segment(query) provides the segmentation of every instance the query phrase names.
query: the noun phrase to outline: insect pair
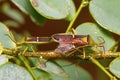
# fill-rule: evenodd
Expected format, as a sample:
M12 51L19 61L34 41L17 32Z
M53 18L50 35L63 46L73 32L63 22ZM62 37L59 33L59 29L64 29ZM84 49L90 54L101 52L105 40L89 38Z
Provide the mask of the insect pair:
M89 47L95 47L97 49L98 47L102 47L103 48L103 52L105 52L104 46L103 46L105 42L103 38L102 37L98 37L98 39L102 39L102 42L96 43L93 41L89 35L76 35L72 34L58 33L59 34L54 34L50 37L25 37L25 43L38 43L36 44L40 43L38 44L42 43L46 43L55 42L59 43L58 47L54 50L55 53L60 54L66 56L68 56L75 53L77 51L83 53L83 58L85 58L85 53L86 55L85 49Z
M44 44L48 43L55 42L59 43L58 47L54 50L54 53L66 56L72 55L70 54L74 55L75 52L82 53L83 58L85 58L86 53L91 53L91 48L94 48L94 52L98 51L100 50L96 48L101 47L102 47L102 52L105 53L104 43L105 43L104 39L101 37L96 37L101 40L102 40L101 42L97 43L94 42L90 36L91 35L79 35L75 34L75 33L74 29L73 32L74 34L70 34L62 33L54 34L50 37L23 37L25 38L21 41L23 42L18 43L8 35L11 39L13 41L17 44L20 45L25 43L26 44ZM82 54L77 54L80 55ZM35 54L35 51L34 52Z

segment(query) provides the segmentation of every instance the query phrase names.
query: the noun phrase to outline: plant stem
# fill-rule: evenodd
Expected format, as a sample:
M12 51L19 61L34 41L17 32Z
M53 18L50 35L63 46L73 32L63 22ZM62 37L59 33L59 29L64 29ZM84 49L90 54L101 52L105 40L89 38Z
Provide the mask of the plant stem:
M42 57L51 59L54 58L70 58L73 56L71 55L67 56L56 53L53 51L44 51L33 53L35 52L27 52L29 51L24 52L24 53L23 55L23 51L16 51L9 49L4 49L2 54L11 55L9 56L14 56L19 55L29 57L38 57L42 56ZM100 52L96 54L96 53L89 54L88 52L89 55L86 55L84 59L88 59L89 57L90 56L96 58L94 59L103 58L113 58L120 57L120 52L115 52L107 51L109 52L105 52L105 55ZM75 51L76 55L73 57L76 58L83 59L83 55L77 54Z
M96 65L104 72L109 76L111 80L117 80L114 76L107 71L97 60L90 56L89 59L90 61Z
M20 60L23 61L23 62L28 70L32 76L33 76L34 80L37 80L37 78L33 72L31 67L29 65L26 58L23 56L19 55Z
M84 6L83 7L85 0L82 0L82 1L75 15L74 16L74 17L71 21L66 31L67 34L71 29L76 19Z

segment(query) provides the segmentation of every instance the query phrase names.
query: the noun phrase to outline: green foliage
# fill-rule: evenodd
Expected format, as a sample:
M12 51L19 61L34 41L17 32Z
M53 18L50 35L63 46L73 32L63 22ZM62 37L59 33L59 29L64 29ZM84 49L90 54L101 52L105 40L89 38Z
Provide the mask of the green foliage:
M118 29L120 24L119 22L120 20L120 15L119 17L120 12L118 6L119 8L120 2L120 0L115 0L117 1L111 0L92 0L90 3L89 8L91 13L93 17L97 22L102 27L116 34L120 35L120 30Z
M70 65L71 63L67 61L61 60L57 60L57 62L59 65L64 66L63 68L65 71L65 72L69 74L69 79L67 80L80 80L78 79L83 80L92 80L92 79L91 75L82 68L76 65L72 65L74 64ZM70 66L67 66L68 64ZM57 78L57 80L58 80L58 79ZM66 66L65 66L65 65L66 65Z
M39 68L34 70L35 74L39 77L38 80L42 79L47 80L51 79L52 80L71 80L75 79L76 80L76 79L80 80L78 79L83 80L92 80L92 78L87 71L86 72L83 68L76 66L78 65L69 65L72 63L64 60L56 60L57 64L63 68L67 74L68 74L70 75L66 76L61 75L63 76L51 73L49 74L45 72L40 70ZM56 64L52 64L54 65L50 65L52 66L56 69L56 71L60 72L58 70L60 69L57 70L54 66ZM49 67L49 70L55 70L52 68L50 69ZM60 73L63 74L65 73ZM68 65L70 66L67 66Z
M70 12L69 13L65 19L66 20L71 21L73 18L76 12L75 4L74 4L73 0L66 0L70 3L68 3L70 8Z
M1 65L8 62L8 56L6 55L1 55L0 58L0 63L1 61L0 65Z
M118 36L120 35L119 24L120 26L120 12L119 8L120 4L120 0L82 0L80 6L79 6L77 11L73 0L49 0L51 1L45 0L11 0L16 6L26 14L28 14L33 21L34 22L41 25L45 24L46 20L46 19L53 20L61 20L61 19L65 20L70 21L70 23L65 32L66 33L70 34L72 32L70 32L73 27L73 25L83 8L88 6L90 11L91 15L95 21L94 23L92 22L86 22L78 25L76 28L74 33L79 35L89 35L90 37L93 41L93 45L88 44L88 45L78 47L73 51L78 51L76 54L68 52L70 56L70 58L75 59L81 59L81 57L83 61L86 59L90 61L96 65L112 80L117 80L116 77L120 79L120 58L118 57L120 54L119 49L117 52L117 49L113 50L115 48L119 46L119 40L115 40L113 35L111 34L114 34ZM36 45L34 48L34 43L38 44L41 43L36 41L32 41L29 43L25 42L24 38L19 42L15 42L17 41L13 38L15 37L18 41L20 36L16 34L12 35L7 27L8 26L13 26L15 27L25 23L23 13L13 8L7 3L3 3L0 7L2 11L0 11L11 19L0 22L0 79L3 80L56 80L93 80L90 74L85 70L81 67L74 65L68 65L73 63L64 60L46 59L45 60L43 56L39 56L39 58L35 58L31 57L30 58L22 56L21 54L25 55L25 53L30 52L40 54L37 52L33 50L36 49ZM111 73L105 68L106 66L101 65L99 61L94 58L104 58L106 59L110 57L116 57L109 65L109 69ZM54 55L46 51L41 53L42 55L46 55L48 59L49 58L56 55ZM103 45L98 44L104 41L105 41L104 48L105 46L105 50L106 51L97 49L99 45L100 46L103 47ZM62 54L64 55L59 55L66 58L67 58L66 54ZM88 43L91 43L92 41L88 41ZM97 38L101 36L101 39ZM85 53L91 53L89 54L85 55L87 54ZM46 44L49 43L48 41ZM4 1L0 0L2 2ZM74 40L73 43L75 43Z
M2 80L33 80L33 79L29 73L26 69L15 64L8 62L8 63L1 65L0 66L0 75L1 73L0 78Z
M120 57L119 57L115 59L110 63L109 68L109 69L113 74L119 78L120 78Z
M44 59L30 58L29 58L32 63L33 63L35 67L46 72L51 74L55 74L61 76L69 76L65 73L64 69L61 69L63 68L56 63L52 61L48 61ZM45 62L46 62L46 63L45 64Z
M9 30L6 26L5 24L4 26L4 24L0 22L0 41L3 47L6 48L10 48L11 49L16 47L16 44L8 37L11 36Z
M113 45L115 45L115 41L113 37L110 33L110 32L102 28L98 25L94 23L85 23L80 25L76 28L75 32L76 30L76 33L80 35L81 34L86 35L90 35L94 41L98 43L102 42L104 41L99 40L99 36L103 36L102 37L105 41L105 45L104 45L106 50L110 50Z
M37 0L39 1L35 0L30 0L31 3L34 9L43 16L49 19L61 19L66 17L69 13L68 13L70 9L69 8L70 5L68 4L67 0L56 0L58 1L54 0L49 1L45 0Z
M24 12L29 15L30 15L31 18L32 16L32 20L42 25L45 23L45 18L43 17L38 13L37 13L30 3L29 0L23 0L21 3L21 0L12 0L12 3L13 1L16 5L17 6Z

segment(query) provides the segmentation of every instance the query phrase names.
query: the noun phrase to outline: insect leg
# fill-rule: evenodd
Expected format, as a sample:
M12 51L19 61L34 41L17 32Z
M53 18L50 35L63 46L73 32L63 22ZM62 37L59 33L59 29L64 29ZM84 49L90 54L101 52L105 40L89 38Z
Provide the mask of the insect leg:
M85 52L85 49L83 47L83 58L84 60L86 56Z
M47 67L46 66L46 62L48 62L44 59L43 58L41 55L39 59L40 63L39 61L40 65L40 67L43 68Z
M31 49L34 54L36 54L36 51L34 50L32 46L31 45Z
M103 40L101 42L97 44L98 47L102 47L104 55L105 55L105 49L104 45L105 41L101 36L96 37L100 40Z
M78 34L76 33L74 28L71 29L73 30L71 30L74 35Z
M41 69L42 68L46 67L46 60L42 58L44 57L42 56L41 56L38 58ZM35 50L34 51L33 47L31 47L32 52L35 54L37 54Z
M103 45L105 43L105 40L103 39L103 37L100 36L97 36L98 40L100 40L102 42L98 43L99 45ZM102 41L101 40L102 40Z
M84 54L82 54L83 56L83 60L85 57L85 52L84 47L86 46L79 46L81 47L74 48L74 50L70 52L68 52L70 53L66 55L68 56L73 55L71 54L75 55L77 54L73 54L74 53L77 51ZM82 49L84 50L80 50L80 48ZM78 55L79 55L78 53L77 56Z
M27 47L23 50L24 51L20 53L20 55L24 55L25 53L28 49L28 47Z
M106 55L105 48L103 45L97 47L102 47L103 51L103 56L105 59Z

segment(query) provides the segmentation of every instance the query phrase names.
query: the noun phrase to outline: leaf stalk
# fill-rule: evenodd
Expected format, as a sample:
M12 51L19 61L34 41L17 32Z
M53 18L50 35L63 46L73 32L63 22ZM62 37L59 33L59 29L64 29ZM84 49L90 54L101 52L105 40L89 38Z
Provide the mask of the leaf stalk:
M84 6L85 0L82 0L82 1L78 9L73 18L70 22L68 27L66 31L67 34L71 29L74 23L81 11Z
M111 74L109 74L111 73L107 71L97 60L90 56L89 55L89 60L97 66L105 73L109 76L111 80L118 80Z

